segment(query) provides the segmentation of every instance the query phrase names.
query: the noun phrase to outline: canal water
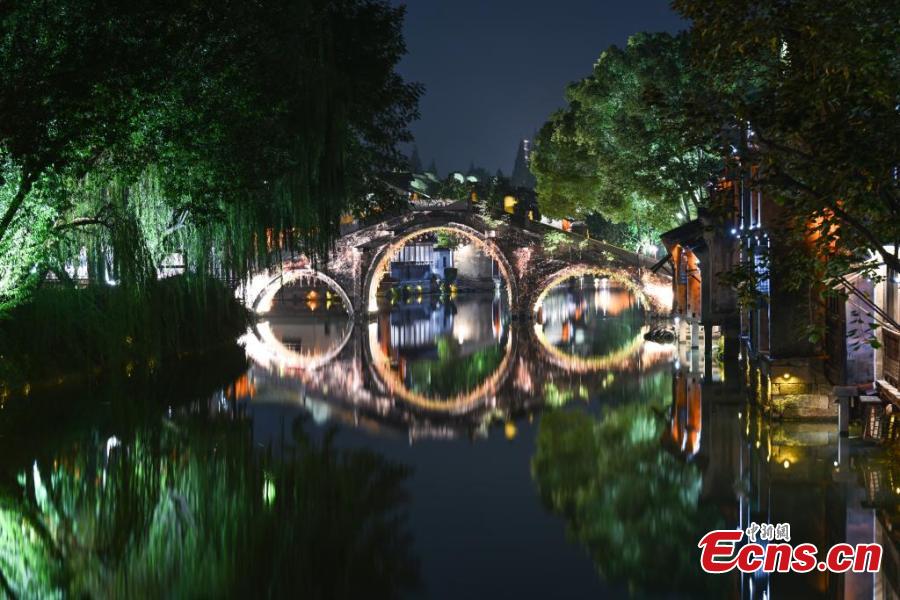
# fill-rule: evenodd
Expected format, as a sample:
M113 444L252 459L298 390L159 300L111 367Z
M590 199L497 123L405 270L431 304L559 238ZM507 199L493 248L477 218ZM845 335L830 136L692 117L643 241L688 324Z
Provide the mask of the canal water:
M714 598L897 597L900 472L882 452L857 438L839 439L834 423L768 423L748 401L754 395L751 365L722 363L717 339L709 357L687 347L643 341L648 327L639 301L628 291L590 277L566 281L549 292L528 323L511 319L503 289L442 297L407 294L385 301L375 319L353 322L327 290L285 289L262 320L234 347L163 370L140 369L55 396L11 401L0 416L4 452L0 458L0 567L4 592L21 596L130 597L487 598L710 597ZM705 576L699 566L698 540L707 530L743 528L753 523L789 523L793 543L878 542L885 547L881 574L744 575Z

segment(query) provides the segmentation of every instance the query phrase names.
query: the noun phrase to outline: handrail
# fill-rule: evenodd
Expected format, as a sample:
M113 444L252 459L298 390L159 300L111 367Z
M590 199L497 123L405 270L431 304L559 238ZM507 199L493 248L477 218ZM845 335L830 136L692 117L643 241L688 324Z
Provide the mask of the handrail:
M853 294L862 300L862 301L885 321L895 329L900 331L900 325L895 320L876 304L867 296L846 279L844 276L840 276L841 283Z

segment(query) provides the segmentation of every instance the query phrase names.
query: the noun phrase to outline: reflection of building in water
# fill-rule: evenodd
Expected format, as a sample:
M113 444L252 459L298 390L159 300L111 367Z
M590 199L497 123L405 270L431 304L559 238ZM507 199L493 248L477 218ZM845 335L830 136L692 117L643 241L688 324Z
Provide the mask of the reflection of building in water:
M894 599L900 598L900 499L900 465L871 460L862 462L861 470L865 493L863 506L873 510L876 518L871 524L876 542L881 544L883 548L882 571L884 575L883 580L894 583L892 588L890 584L882 586L894 594L884 593L882 597ZM863 528L870 522L864 521Z
M436 357L436 344L439 339L446 338L453 341L463 354L498 344L505 330L507 317L501 297L495 296L489 300L485 297L477 296L444 303L431 302L400 304L387 311L379 312L379 344L385 354L396 359L400 355L409 358L425 356ZM490 301L491 307L489 311L484 308Z
M831 423L769 422L757 408L735 401L743 397L742 390L732 383L702 383L702 379L692 374L675 374L670 438L677 444L683 443L692 459L703 467L703 488L701 502L715 509L725 520L722 528L747 529L751 523L790 523L791 543L814 543L821 553L836 543L862 544L879 543L885 545L881 573L771 573L734 574L735 596L748 599L809 597L862 598L899 598L900 589L896 575L900 566L896 539L891 539L884 517L886 511L879 512L872 486L860 487L858 483L861 474L870 480L865 464L877 472L890 468L883 463L866 462L865 451L858 441L841 438ZM690 423L696 423L699 415L705 433L701 441L697 430L698 449L693 449ZM891 494L885 505L897 512L900 476L896 490L882 490Z
M664 442L673 451L703 468L701 504L716 512L722 520L721 529L747 529L751 523L790 524L791 544L813 543L821 554L836 543L884 545L881 573L771 573L731 574L734 597L751 599L824 597L900 599L900 568L899 535L890 531L900 520L900 471L892 472L889 463L866 459L868 450L857 441L841 438L832 423L772 422L744 400L746 394L737 377L714 383L684 368L674 373L671 414Z
M686 373L682 370L677 370L673 376L673 402L668 430L669 440L680 454L687 457L694 457L699 451L701 443L702 421L702 381L699 375Z
M401 303L379 313L377 327L373 329L377 336L377 347L390 369L389 378L398 377L394 384L403 386L413 393L436 398L452 391L451 397L478 387L496 371L506 352L503 348L508 340L503 339L508 317L499 294L461 296L454 301L440 302L434 299L423 302Z
M748 493L740 497L740 512L743 519L742 526L747 527L751 522L790 523L792 540L814 543L822 551L837 543L871 543L876 541L875 512L864 505L863 490L857 486L856 463L860 456L851 454L850 441L840 438L833 425L825 423L768 423L756 412L747 411L742 417L744 436L740 475L748 486ZM830 573L750 575L744 577L745 597L761 598L764 589L770 597L806 597L830 592L836 597L898 597L886 591L883 574ZM886 592L883 596L874 594L879 587Z
M436 338L452 333L454 321L454 305L444 305L437 303L425 304L403 304L394 308L390 313L379 315L379 320L387 325L389 329L383 340L387 345L383 346L385 350L393 349L395 351L402 349L420 348L433 345Z

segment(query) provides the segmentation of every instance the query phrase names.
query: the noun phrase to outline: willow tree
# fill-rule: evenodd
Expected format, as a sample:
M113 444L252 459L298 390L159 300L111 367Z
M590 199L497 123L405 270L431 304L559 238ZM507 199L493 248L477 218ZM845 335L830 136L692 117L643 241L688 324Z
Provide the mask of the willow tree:
M647 229L664 230L678 221L690 219L708 201L709 187L720 167L716 122L711 119L702 122L716 125L698 130L688 116L692 108L703 102L703 73L690 67L687 38L683 35L639 34L630 38L625 48L611 47L602 53L589 77L569 86L566 95L568 106L552 116L539 133L532 161L542 211L551 216L570 217L597 213L616 223L638 223Z
M291 246L315 256L325 254L343 212L366 211L385 199L376 175L402 163L396 144L409 138L407 125L415 115L420 87L404 82L393 70L405 50L400 28L404 11L380 0L320 0L222 3L211 1L122 5L75 0L22 1L0 8L0 145L6 174L0 200L0 256L17 256L21 248L33 247L26 260L0 261L0 297L12 295L33 270L60 269L63 250L93 239L97 252L113 254L124 282L152 278L161 253L193 249L194 270L210 271L216 263L239 275L271 251L270 230ZM39 212L48 226L34 227L33 215Z

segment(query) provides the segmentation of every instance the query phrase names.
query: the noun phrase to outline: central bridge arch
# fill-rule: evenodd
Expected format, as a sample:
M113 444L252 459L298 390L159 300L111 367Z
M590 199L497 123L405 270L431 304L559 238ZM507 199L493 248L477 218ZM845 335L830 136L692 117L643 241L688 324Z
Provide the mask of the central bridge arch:
M391 261L403 247L421 235L440 232L456 234L474 244L497 263L500 273L506 284L508 302L511 309L516 306L517 294L517 281L512 267L501 249L488 237L473 227L454 222L448 222L444 224L430 224L418 226L408 230L381 248L372 261L371 266L367 271L362 290L365 311L369 313L378 312L377 296L380 284L387 273Z

